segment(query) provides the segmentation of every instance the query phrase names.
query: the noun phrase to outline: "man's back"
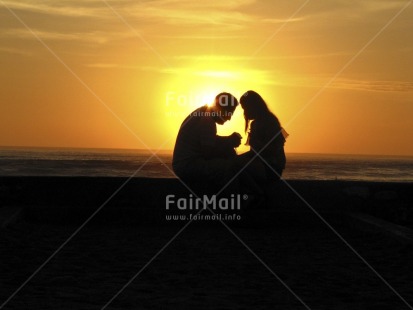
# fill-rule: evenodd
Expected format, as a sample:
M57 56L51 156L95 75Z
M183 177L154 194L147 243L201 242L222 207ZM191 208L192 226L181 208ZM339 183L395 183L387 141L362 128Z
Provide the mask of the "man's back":
M184 121L181 126L177 137L173 155L173 166L175 167L186 162L208 157L208 147L213 147L216 134L216 124L207 106L202 106L191 113Z
M181 179L190 181L197 180L212 182L216 184L224 182L233 176L233 158L236 154L234 148L240 145L241 137L237 132L227 136L217 136L217 124L221 125L230 120L235 109L238 104L237 99L228 93L221 93L216 96L214 103L210 106L205 105L192 112L183 122L179 130L174 150L172 166L175 173Z

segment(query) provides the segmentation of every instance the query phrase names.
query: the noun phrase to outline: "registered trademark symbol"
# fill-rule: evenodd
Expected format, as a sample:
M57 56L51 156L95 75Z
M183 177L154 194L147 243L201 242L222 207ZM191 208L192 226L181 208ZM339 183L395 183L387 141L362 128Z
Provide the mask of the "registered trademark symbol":
M243 197L244 200L247 200L248 199L248 195L246 194L244 194Z

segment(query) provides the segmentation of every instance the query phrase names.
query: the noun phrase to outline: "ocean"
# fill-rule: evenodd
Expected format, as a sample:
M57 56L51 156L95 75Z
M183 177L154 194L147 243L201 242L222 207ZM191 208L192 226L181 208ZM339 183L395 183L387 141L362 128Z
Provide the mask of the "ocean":
M94 149L44 148L22 148L0 147L0 176L89 176L112 177L129 177L133 175L137 177L164 178L175 178L171 166L172 154L166 151L159 152L155 158L150 151L140 150ZM383 156L350 155L312 154L287 154L287 166L283 176L286 180L338 180L361 181L394 182L413 182L413 157Z

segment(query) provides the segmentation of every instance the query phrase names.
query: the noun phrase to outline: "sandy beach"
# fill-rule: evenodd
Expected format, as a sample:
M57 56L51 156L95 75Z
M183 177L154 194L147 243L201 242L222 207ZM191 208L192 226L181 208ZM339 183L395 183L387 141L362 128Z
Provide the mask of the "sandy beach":
M398 218L408 224L409 215L402 216L383 211L388 205L394 205L393 210L402 208L411 201L411 184L316 182L290 182L292 186L393 289L389 288L312 210L290 190L281 187L273 209L244 212L242 222L226 222L230 230L219 222L192 221L164 250L159 252L187 222L166 223L165 219L164 194L170 192L184 195L185 191L176 180L137 179L132 181L94 218L23 288L5 305L4 309L100 309L133 277L137 276L106 309L306 309L404 309L410 309L396 294L395 290L408 303L413 304L413 292L410 285L413 281L413 246L408 242L377 230L372 230L352 220L346 215L356 210L365 212L381 208L380 215ZM1 302L5 301L79 226L97 208L108 199L115 189L126 180L117 178L2 178L2 207L14 206L24 209L21 218L1 230Z

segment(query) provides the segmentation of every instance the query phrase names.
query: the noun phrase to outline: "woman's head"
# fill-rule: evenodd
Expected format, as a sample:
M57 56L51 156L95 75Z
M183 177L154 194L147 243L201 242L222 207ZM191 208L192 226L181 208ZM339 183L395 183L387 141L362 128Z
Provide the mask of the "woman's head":
M248 131L249 122L258 118L263 117L271 113L269 110L267 105L264 100L259 94L254 91L250 90L243 94L240 99L240 103L244 111L245 125L245 130Z

